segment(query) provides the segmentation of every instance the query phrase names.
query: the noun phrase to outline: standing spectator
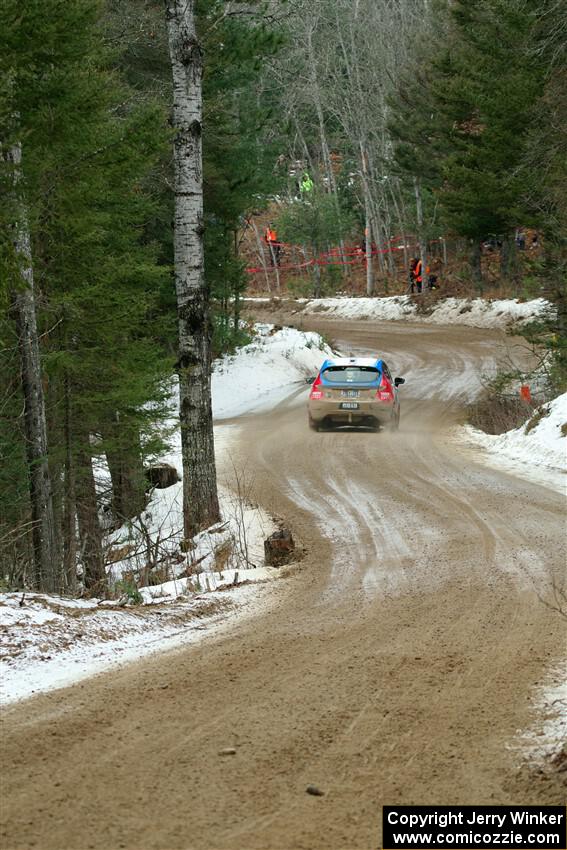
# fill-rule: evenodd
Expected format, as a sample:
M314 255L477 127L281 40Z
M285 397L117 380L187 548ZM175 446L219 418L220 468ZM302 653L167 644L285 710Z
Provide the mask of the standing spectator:
M413 294L415 290L416 282L415 272L419 262L418 258L415 257L410 260L409 275L409 288L411 293Z
M414 276L416 288L418 294L422 292L423 280L423 265L421 259L418 259L414 270ZM428 266L425 273L429 273L429 268Z
M273 225L274 224L269 224L265 232L265 239L270 253L271 263L274 266L279 265L280 249L280 245L277 240L277 233Z
M302 197L305 197L311 193L313 189L314 185L313 181L307 171L305 171L300 185L300 190Z

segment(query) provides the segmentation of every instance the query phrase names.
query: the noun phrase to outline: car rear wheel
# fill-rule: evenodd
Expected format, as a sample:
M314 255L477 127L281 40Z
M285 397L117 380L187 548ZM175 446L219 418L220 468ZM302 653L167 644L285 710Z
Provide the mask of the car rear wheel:
M308 420L309 426L311 430L318 431L320 430L320 424L319 422L315 420L309 415Z

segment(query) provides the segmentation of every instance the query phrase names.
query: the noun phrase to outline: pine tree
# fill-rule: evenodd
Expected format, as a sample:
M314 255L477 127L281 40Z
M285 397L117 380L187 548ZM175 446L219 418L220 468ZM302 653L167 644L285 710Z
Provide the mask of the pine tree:
M161 288L170 271L156 263L159 247L153 243L145 225L155 212L155 202L148 192L148 178L166 144L165 113L151 103L137 103L109 67L110 58L101 47L98 3L76 0L63 6L57 2L46 22L51 45L44 32L45 4L26 4L26 16L14 15L13 42L4 57L12 78L20 63L19 40L26 44L25 69L13 91L17 108L6 114L17 114L26 142L25 175L36 276L41 295L42 354L47 380L47 421L51 444L50 465L57 483L56 513L65 535L65 574L57 576L58 588L73 584L76 513L87 586L99 587L105 582L98 498L91 457L105 451L118 462L110 464L114 482L121 481L122 492L115 486L116 513L129 516L143 505L143 451L153 448L157 407L145 408L144 403L164 395L160 383L169 368L159 344L161 328L155 317Z
M30 148L28 119L34 110L41 112L55 79L74 57L74 46L63 37L67 27L84 25L90 14L89 4L77 2L62 11L54 1L41 4L33 0L24 7L12 0L6 0L2 7L0 59L0 133L2 184L8 189L3 214L7 232L2 241L3 256L2 267L7 273L7 286L11 293L11 305L17 329L24 408L25 440L30 488L31 527L34 556L33 586L50 590L57 590L60 577L60 564L53 501L52 476L48 454L47 422L38 331L37 300L32 239L33 224L27 171L28 153ZM22 146L24 146L24 165L22 165Z
M281 48L282 40L278 30L263 23L261 6L255 18L253 6L248 7L249 14L222 16L223 4L217 0L202 0L197 5L197 27L202 32L205 57L203 84L203 118L204 124L203 155L205 244L205 278L212 294L215 326L214 348L216 352L229 351L239 340L239 301L247 283L243 265L238 256L238 234L245 216L263 204L263 200L281 187L281 177L273 170L281 135L274 125L274 114L269 97L260 87L261 65ZM216 27L207 26L211 19L216 20Z
M565 188L567 181L567 43L565 39L567 28L567 8L554 0L545 0L540 4L528 54L539 56L546 69L545 86L536 108L533 124L530 128L527 150L523 170L525 215L539 231L543 252L543 259L536 271L542 294L555 306L545 318L525 328L524 332L531 342L544 346L551 356L549 362L549 378L556 391L564 391L567 387L567 199Z
M472 241L473 272L480 284L480 242L489 236L500 238L505 244L504 257L510 254L514 229L521 220L524 186L520 168L526 149L527 139L535 105L542 91L543 73L539 58L527 50L539 3L533 0L457 0L450 7L452 24L447 45L434 64L440 76L434 82L433 91L446 151L442 160L442 183L439 196L446 221L453 230Z

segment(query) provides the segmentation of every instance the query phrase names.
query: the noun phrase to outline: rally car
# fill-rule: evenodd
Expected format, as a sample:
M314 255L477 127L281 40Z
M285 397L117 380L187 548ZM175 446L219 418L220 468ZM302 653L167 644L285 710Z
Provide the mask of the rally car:
M393 378L387 365L383 360L370 357L352 357L348 358L327 359L322 365L318 375L313 380L308 402L308 418L310 427L315 430L328 425L357 425L377 428L388 426L394 431L398 428L400 417L400 405L398 395L398 387L406 381L400 377Z

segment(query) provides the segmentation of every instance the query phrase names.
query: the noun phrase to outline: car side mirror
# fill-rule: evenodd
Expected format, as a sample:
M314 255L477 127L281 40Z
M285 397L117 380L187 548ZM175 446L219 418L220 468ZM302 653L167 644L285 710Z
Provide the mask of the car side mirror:
M316 376L312 376L314 377L310 377L306 378L306 383L311 385L312 384L315 382L316 378Z
M405 379L401 377L396 377L394 381L395 386L397 387L405 383Z

